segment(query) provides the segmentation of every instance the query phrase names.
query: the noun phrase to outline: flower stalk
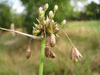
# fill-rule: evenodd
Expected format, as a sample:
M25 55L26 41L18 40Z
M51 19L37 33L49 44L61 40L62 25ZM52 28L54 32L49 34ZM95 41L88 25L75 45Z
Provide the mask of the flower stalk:
M43 68L44 58L44 54L45 42L45 38L43 38L42 41L41 53L40 58L40 62L39 71L39 75L43 75Z
M63 31L59 26L59 28L66 36L70 42L73 47L75 47L71 40L65 31Z

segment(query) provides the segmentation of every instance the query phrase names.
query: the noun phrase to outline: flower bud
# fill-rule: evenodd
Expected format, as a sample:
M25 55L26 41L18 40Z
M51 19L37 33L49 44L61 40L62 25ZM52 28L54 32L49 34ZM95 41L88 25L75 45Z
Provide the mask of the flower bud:
M44 15L41 15L39 18L40 21L43 21L44 19Z
M49 6L47 2L44 7L45 11L47 10Z
M47 33L50 34L51 34L51 29L47 29Z
M52 20L51 23L52 27L55 23L54 20Z
M66 20L63 20L61 24L63 26L66 24Z
M39 19L36 18L36 19L38 22L39 23L40 23Z
M43 19L43 24L46 25L46 21L44 20Z
M50 19L54 18L54 16L53 11L50 11L49 14Z
M52 33L50 37L50 46L53 47L54 47L56 43L56 39L54 34Z
M36 34L40 33L42 31L38 30L33 30L33 33Z
M27 59L30 58L31 52L30 47L29 47L26 52L26 57Z
M39 29L39 25L38 25L34 23L35 27Z
M46 24L49 24L49 18L47 16L46 20Z
M45 11L42 10L40 13L40 17L42 14L44 16L45 15Z
M55 34L59 32L59 28L57 27L55 27L54 31L54 35Z
M51 50L50 52L50 56L51 58L55 58L56 56Z
M39 7L39 15L43 9L42 7Z
M48 46L47 45L44 49L45 51L45 55L46 57L50 57L50 51Z
M55 13L58 9L58 6L56 4L54 7L54 11Z
M56 35L55 33L56 37L60 37L57 33Z

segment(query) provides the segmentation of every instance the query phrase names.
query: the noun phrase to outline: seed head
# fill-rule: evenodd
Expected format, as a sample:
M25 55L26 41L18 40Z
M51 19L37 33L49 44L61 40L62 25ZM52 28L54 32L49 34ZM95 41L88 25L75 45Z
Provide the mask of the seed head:
M50 11L49 14L50 19L54 18L54 16L53 11Z
M55 13L58 9L58 5L55 5L54 7L54 11Z
M61 24L63 26L66 24L66 20L63 20Z
M52 33L50 37L50 46L53 47L54 47L56 43L56 39L54 34Z
M30 58L31 52L30 47L29 47L26 52L26 57L27 59Z
M45 11L47 10L49 6L47 2L44 7Z

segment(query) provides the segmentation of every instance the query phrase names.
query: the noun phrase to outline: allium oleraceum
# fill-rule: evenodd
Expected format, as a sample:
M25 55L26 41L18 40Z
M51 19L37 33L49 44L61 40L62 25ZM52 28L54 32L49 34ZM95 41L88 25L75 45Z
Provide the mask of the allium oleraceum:
M38 22L38 24L36 24L34 23L35 28L34 26L33 29L33 35L31 35L17 31L7 29L3 28L0 28L0 29L14 32L27 36L34 39L38 39L42 38L46 40L46 42L44 41L42 41L41 56L40 62L39 75L42 75L43 73L43 65L44 57L44 53L45 51L45 56L48 58L54 58L57 56L53 53L54 52L49 49L49 45L52 47L56 47L58 50L60 54L61 50L56 46L56 37L59 37L58 33L60 29L63 33L64 33L70 42L72 46L72 51L71 49L70 56L71 60L74 60L74 58L77 62L79 58L80 60L82 57L81 53L79 52L77 48L75 48L75 47L71 40L65 31L64 31L58 26L57 21L56 23L53 19L55 15L55 13L58 9L58 7L56 4L54 7L54 11L50 11L49 14L50 15L45 17L45 13L49 6L48 4L49 3L45 4L44 8L40 7L39 8L39 16L38 20L36 17L36 19ZM28 59L30 57L31 53L30 47L30 43L29 42L29 46L26 53L26 58ZM64 19L61 24L61 28L62 27L66 24L66 20ZM59 62L60 62L60 58L59 58L58 65L56 69L54 70L56 71L60 63ZM56 73L52 74L54 75ZM31 43L31 40L30 41ZM49 40L51 41L48 41Z
M82 58L82 56L78 50L76 49L71 40L65 32L58 26L57 22L56 22L53 20L55 13L58 9L58 7L56 4L54 7L54 12L52 11L49 12L49 16L45 17L45 13L49 6L47 3L44 7L44 9L41 7L39 7L39 19L37 19L38 23L39 24L35 24L34 22L35 27L33 27L33 34L39 36L43 35L45 38L46 40L48 36L49 38L50 36L49 40L50 38L50 42L49 42L51 47L55 47L56 43L56 37L59 35L57 34L59 31L60 28L65 34L67 36L73 47L70 54L70 58L73 60L76 59L74 60L78 61L78 59ZM49 48L47 42L44 51L45 49L45 56L50 58L51 57L52 59L51 54L51 52L54 56L52 57L55 57L55 54L52 52L51 51ZM64 19L61 24L61 26L64 26L66 24L66 20ZM42 19L41 17L42 15Z

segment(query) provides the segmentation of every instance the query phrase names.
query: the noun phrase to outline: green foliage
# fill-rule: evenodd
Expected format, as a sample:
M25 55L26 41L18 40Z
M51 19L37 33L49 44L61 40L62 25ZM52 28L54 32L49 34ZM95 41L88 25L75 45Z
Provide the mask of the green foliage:
M9 5L8 6L6 2L2 2L1 4L0 2L0 27L6 28L10 28L11 23L14 23L15 25L15 27L21 27L22 23L23 19L22 21L22 15L20 14L14 13L16 12L11 11L11 7Z
M87 19L99 19L100 13L100 4L96 4L95 2L91 2L91 3L86 6L85 5L85 10L87 17Z
M12 23L16 24L15 25L15 28L22 27L23 18L21 14L12 13Z
M50 0L42 0L44 1L40 0L21 0L22 2L26 7L26 14L24 15L24 19L23 24L22 24L25 29L26 27L26 29L28 33L32 33L32 27L34 26L33 23L33 22L37 23L36 19L38 16L38 9L41 5L42 6L47 3L49 4L49 8L46 13L46 16L49 12L49 11L53 9L54 7L54 5L58 5L59 8L58 9L57 13L55 14L56 18L55 16L54 20L59 22L59 23L65 18L66 12L67 11L69 10L66 9L68 5L68 0L61 0L63 1L59 0L52 0L54 1Z
M10 7L5 3L1 3L0 6L0 27L9 28L10 25L12 21L11 18L11 12L10 11L11 7Z

